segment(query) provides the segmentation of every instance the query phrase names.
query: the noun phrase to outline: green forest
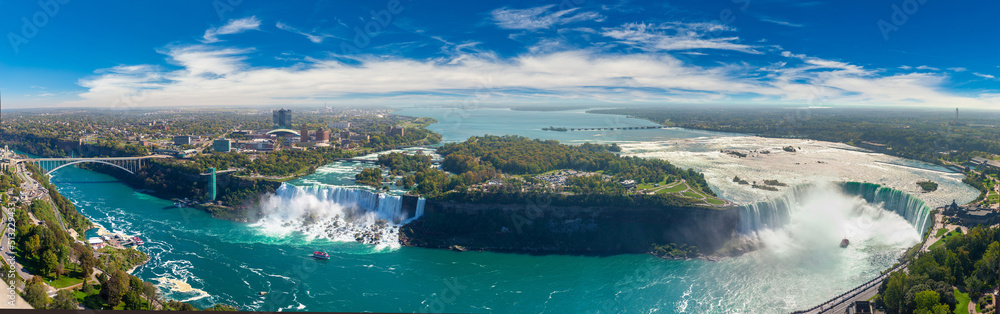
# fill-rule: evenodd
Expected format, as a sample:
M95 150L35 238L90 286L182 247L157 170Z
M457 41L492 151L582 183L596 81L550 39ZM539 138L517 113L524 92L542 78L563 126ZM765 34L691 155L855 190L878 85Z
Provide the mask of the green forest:
M907 269L893 272L880 286L878 301L885 305L888 313L939 313L947 308L946 313L950 313L958 306L966 306L958 303L955 292L966 293L974 302L984 295L985 290L998 285L998 271L1000 251L1000 244L997 240L1000 235L1000 229L977 226L964 235L960 233L944 238L945 244L940 246L933 246L929 252L923 252L913 259Z
M579 204L608 205L625 204L659 206L673 206L690 205L690 201L666 195L636 195L619 182L623 180L634 180L641 183L650 182L671 182L684 179L692 186L713 195L702 174L690 169L682 169L662 160L619 156L613 152L619 150L615 145L582 144L577 146L561 144L557 141L547 140L534 140L518 136L487 136L473 137L464 142L445 144L436 151L444 157L441 169L430 168L430 158L426 156L397 154L382 155L378 164L388 167L396 174L403 172L409 173L398 182L405 188L412 188L411 192L430 198L478 203L506 203L522 201L527 198L543 195L557 203L566 205ZM567 169L597 173L602 175L576 176L567 178L565 191L538 187L539 180L532 176L559 169ZM477 189L471 187L490 180L496 181L487 190Z

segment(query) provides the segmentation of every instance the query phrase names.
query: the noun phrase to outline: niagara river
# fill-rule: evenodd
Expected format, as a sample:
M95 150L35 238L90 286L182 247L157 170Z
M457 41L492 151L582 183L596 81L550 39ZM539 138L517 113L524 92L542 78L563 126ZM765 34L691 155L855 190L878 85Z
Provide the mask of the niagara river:
M705 313L724 312L785 312L811 307L873 278L892 265L905 249L919 242L931 208L956 200L961 203L974 199L979 192L961 183L960 177L927 164L876 154L844 150L841 144L789 139L773 139L674 128L626 131L566 132L540 131L556 118L567 127L616 127L656 125L648 121L616 116L586 114L582 112L521 112L502 109L413 108L397 114L433 117L440 122L427 128L442 134L445 141L460 141L474 134L512 134L558 140L565 143L621 142L624 155L663 159L704 172L711 188L724 198L740 205L743 218L738 235L761 245L759 250L716 262L700 260L666 260L649 255L581 256L452 251L399 246L394 240L399 225L410 219L420 219L421 200L411 214L404 209L398 190L386 195L365 190L349 181L360 164L339 162L317 168L316 173L284 183L277 193L262 198L261 218L248 224L219 220L197 209L172 207L172 202L145 195L106 175L68 166L54 173L52 183L88 218L112 232L141 236L147 243L140 248L152 258L132 274L158 284L165 297L205 306L221 303L256 311L488 312L551 312L562 313L631 312ZM753 160L733 160L720 151L727 149L771 149L785 145L802 146L800 155L775 153ZM748 189L732 182L733 175L761 180L775 178L792 186L777 192ZM941 183L938 191L922 194L910 185L922 178ZM329 252L332 259L324 261L309 258L317 250ZM845 236L853 243L847 249L837 246ZM881 162L904 164L914 167L895 167ZM358 242L357 234L367 234L367 241ZM858 166L872 171L852 173Z

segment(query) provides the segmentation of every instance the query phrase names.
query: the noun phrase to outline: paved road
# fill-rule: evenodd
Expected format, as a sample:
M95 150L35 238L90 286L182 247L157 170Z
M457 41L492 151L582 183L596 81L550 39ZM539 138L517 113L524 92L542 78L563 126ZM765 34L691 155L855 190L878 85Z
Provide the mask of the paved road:
M31 305L26 302L18 293L14 293L14 299L12 303L9 295L10 289L8 283L5 281L0 280L0 291L7 295L1 300L0 305L0 309L32 309Z

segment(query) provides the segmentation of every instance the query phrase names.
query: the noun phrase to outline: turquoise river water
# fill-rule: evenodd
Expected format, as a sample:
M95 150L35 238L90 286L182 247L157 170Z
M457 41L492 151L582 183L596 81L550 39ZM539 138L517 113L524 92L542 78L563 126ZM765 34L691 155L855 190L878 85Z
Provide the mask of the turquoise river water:
M320 239L297 233L274 233L264 226L218 220L197 209L171 207L171 202L139 193L109 176L69 166L54 173L53 182L87 217L111 231L140 236L147 242L141 249L152 257L150 262L133 271L136 276L159 284L165 296L203 306L222 303L257 311L301 311L603 313L634 312L696 313L717 312L776 312L807 308L870 279L892 264L902 249L919 241L919 233L903 218L831 186L818 186L811 192L797 195L786 226L747 235L768 248L721 262L666 260L646 255L622 255L605 257L468 252L402 247L389 248ZM548 125L571 127L602 127L650 125L648 121L575 112L516 112L499 109L466 110L463 116L451 109L408 109L403 114L436 117L441 123L430 127L450 142L481 134L515 134L577 142L594 140L639 141L720 136L724 134L678 129L611 132L548 132L537 130ZM295 185L343 185L343 180L330 169L353 169L351 164L337 164L322 168L316 174L289 183ZM329 252L333 258L324 262L308 257L317 249ZM845 250L837 247L841 236L851 236L853 245Z

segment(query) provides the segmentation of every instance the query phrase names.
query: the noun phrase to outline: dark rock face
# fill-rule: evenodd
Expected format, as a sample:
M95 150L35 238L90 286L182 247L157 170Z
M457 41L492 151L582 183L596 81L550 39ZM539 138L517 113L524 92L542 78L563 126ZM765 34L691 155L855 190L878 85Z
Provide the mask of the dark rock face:
M426 200L423 217L402 227L401 238L403 245L439 248L458 246L473 250L602 255L630 253L649 253L653 244L681 243L697 247L702 253L709 254L720 248L732 238L738 219L738 209L712 209L695 207L651 208L560 206L529 204L472 204Z

